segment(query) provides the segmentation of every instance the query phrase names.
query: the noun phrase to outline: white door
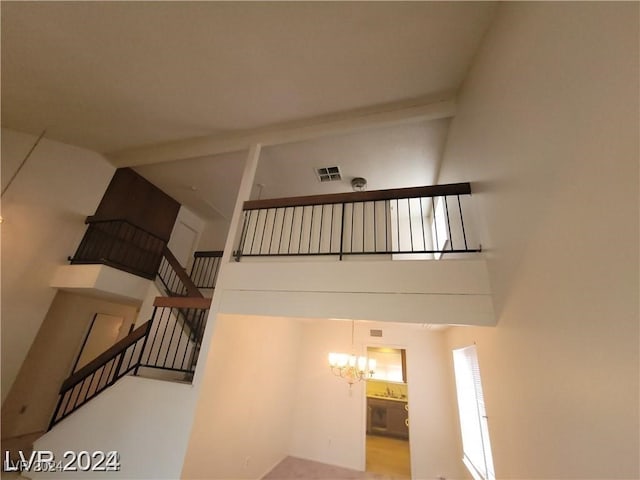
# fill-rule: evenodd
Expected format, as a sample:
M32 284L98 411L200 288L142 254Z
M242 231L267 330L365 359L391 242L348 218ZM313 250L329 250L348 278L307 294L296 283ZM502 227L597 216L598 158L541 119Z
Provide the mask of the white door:
M178 220L175 225L170 239L168 243L168 247L183 267L187 269L189 265L192 255L196 247L197 235L198 235L197 231L182 221Z

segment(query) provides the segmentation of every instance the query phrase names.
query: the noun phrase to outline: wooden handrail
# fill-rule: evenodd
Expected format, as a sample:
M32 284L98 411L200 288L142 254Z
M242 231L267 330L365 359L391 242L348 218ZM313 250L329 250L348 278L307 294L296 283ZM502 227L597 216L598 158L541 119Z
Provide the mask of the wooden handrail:
M203 296L199 289L195 285L192 280L176 258L169 249L165 246L163 250L163 254L167 261L173 269L182 283L185 287L187 291L188 297L198 297L202 298Z
M151 321L147 321L125 337L123 338L97 357L65 380L62 385L59 393L63 393L67 390L75 385L80 381L94 372L119 354L126 350L130 346L139 340L147 334L148 330L151 326Z
M198 251L194 252L194 258L203 257L222 257L223 253L223 251Z
M157 307L184 308L206 309L210 308L212 298L196 297L156 297L153 305Z
M259 200L245 201L243 205L243 210L248 210L289 207L334 204L410 198L447 196L452 195L462 195L471 194L470 182L462 183L428 186L403 188L357 192L280 198Z

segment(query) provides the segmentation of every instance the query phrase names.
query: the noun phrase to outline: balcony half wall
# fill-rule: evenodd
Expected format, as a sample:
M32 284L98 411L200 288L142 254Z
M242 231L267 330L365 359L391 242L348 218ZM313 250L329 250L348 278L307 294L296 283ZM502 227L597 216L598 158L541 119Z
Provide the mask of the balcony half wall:
M101 264L90 264L86 265L64 265L57 268L49 286L82 295L88 295L118 302L139 304L145 299L150 285L153 281Z
M224 281L217 287L222 290L220 308L221 313L319 318L342 318L428 324L447 324L492 326L496 323L485 260L480 258L431 260L395 261L378 258L374 260L362 259L351 261L297 261L272 258L265 261L251 261L231 262L226 268Z

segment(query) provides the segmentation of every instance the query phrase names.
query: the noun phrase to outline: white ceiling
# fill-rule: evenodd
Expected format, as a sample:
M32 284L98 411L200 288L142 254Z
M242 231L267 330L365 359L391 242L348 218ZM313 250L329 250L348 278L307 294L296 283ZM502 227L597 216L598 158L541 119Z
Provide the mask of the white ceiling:
M263 148L255 178L252 198L272 198L345 192L352 191L350 180L355 176L366 177L368 190L428 185L434 183L449 123L448 118L376 129L347 135L328 137L315 140ZM246 151L186 160L134 167L136 171L200 216L212 220L223 218L230 221L247 154ZM324 166L340 166L343 181L322 183L316 178L315 169Z
M167 193L180 203L186 206L195 213L207 220L231 219L232 214L247 155L242 151L228 154L135 167L134 170Z
M442 98L459 89L496 7L489 2L2 2L1 8L2 126L38 135L46 127L47 137L105 153L202 135L222 135L414 98ZM434 181L449 121L439 120L264 148L256 182L264 185L261 198L351 190L348 182L352 176L366 176L370 189L426 184ZM246 154L242 152L138 167L137 171L204 218L230 218ZM336 164L342 167L346 180L339 185L318 183L312 168Z
M367 190L408 187L432 184L436 177L449 123L449 119L444 119L370 130L348 135L327 137L311 141L267 147L262 150L254 184L262 186L254 189L253 197L271 198L336 193L352 191L350 180L355 177L364 177L367 181ZM339 166L344 180L336 182L320 182L314 173L317 167Z

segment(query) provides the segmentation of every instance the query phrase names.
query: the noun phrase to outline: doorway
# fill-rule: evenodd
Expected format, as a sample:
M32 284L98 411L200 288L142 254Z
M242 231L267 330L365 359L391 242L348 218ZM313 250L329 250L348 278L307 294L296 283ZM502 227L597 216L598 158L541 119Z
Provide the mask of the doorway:
M80 350L73 368L72 373L78 370L87 364L109 348L120 338L124 335L123 329L124 325L124 317L100 313L96 313L93 318Z
M409 416L408 388L406 370L406 350L388 347L368 347L367 351L368 357L376 360L375 373L367 380L366 391L366 429L365 468L367 472L391 476L395 479L411 479L409 439Z
M189 267L189 262L191 261L191 257L196 247L198 236L198 232L193 228L181 220L178 220L175 225L170 239L168 245L168 247L185 270Z

